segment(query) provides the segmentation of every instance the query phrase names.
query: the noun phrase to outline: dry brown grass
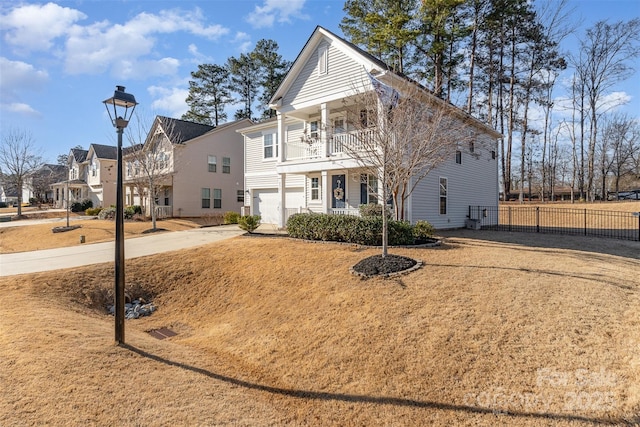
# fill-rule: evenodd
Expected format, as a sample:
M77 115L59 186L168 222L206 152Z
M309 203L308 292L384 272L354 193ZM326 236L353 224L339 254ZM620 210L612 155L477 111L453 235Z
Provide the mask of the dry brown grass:
M229 425L573 425L607 423L639 423L640 403L640 247L639 243L556 236L461 231L451 232L440 249L393 249L395 253L425 260L424 268L401 278L361 280L348 273L349 266L378 251L347 245L298 242L280 237L240 237L200 248L127 261L127 285L153 295L160 309L150 317L126 322L128 347L113 346L113 318L105 314L102 305L113 284L112 264L3 279L0 313L0 425ZM144 332L163 326L171 327L179 335L161 342Z
M640 201L627 200L625 201L603 202L586 203L584 202L569 203L571 202L548 202L544 203L528 202L521 204L517 202L513 202L501 203L501 205L516 207L535 207L535 206L552 208L567 209L579 209L600 210L609 211L632 212L640 212Z
M115 240L115 221L91 219L84 220L74 220L70 222L71 226L79 225L82 227L70 231L55 233L51 230L55 227L65 226L66 222L60 222L22 226L0 227L0 253L11 253L55 248L72 246L80 244L80 236L85 236L85 243L97 243ZM169 231L180 231L200 226L195 221L187 219L170 219L157 222L157 227ZM126 221L124 225L125 238L139 237L152 228L152 223L148 221Z

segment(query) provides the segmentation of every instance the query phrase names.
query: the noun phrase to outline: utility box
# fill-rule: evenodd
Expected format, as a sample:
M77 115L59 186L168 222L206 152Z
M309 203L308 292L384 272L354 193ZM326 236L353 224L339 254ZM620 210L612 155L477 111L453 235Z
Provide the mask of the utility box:
M466 219L465 221L465 225L467 229L479 230L481 229L481 225L479 220L473 219Z

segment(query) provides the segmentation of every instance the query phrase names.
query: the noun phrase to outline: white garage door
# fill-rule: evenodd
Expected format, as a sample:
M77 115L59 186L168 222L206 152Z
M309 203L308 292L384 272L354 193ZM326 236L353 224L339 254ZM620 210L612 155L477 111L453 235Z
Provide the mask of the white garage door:
M253 213L261 216L261 223L270 224L278 224L280 217L280 197L276 189L262 189L260 190L254 190L253 203ZM304 207L305 203L304 192L302 188L287 189L286 200L287 211L297 211L299 207Z

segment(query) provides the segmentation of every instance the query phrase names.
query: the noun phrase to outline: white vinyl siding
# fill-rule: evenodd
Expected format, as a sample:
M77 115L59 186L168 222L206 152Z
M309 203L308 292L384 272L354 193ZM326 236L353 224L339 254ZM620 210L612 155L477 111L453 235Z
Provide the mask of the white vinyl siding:
M336 98L341 97L344 92L352 90L353 84L366 78L362 67L354 62L351 58L331 44L327 44L328 48L328 70L327 75L319 75L318 70L318 66L317 55L311 55L304 67L283 98L283 105L305 102L317 99L319 95L326 96L335 95Z

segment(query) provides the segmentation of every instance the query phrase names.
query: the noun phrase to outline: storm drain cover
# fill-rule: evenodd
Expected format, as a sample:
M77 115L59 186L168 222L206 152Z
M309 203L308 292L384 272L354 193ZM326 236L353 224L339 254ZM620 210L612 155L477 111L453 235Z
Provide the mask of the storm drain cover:
M152 336L158 339L163 340L163 339L177 335L177 333L165 327L162 328L156 329L154 329L149 331L148 333Z

